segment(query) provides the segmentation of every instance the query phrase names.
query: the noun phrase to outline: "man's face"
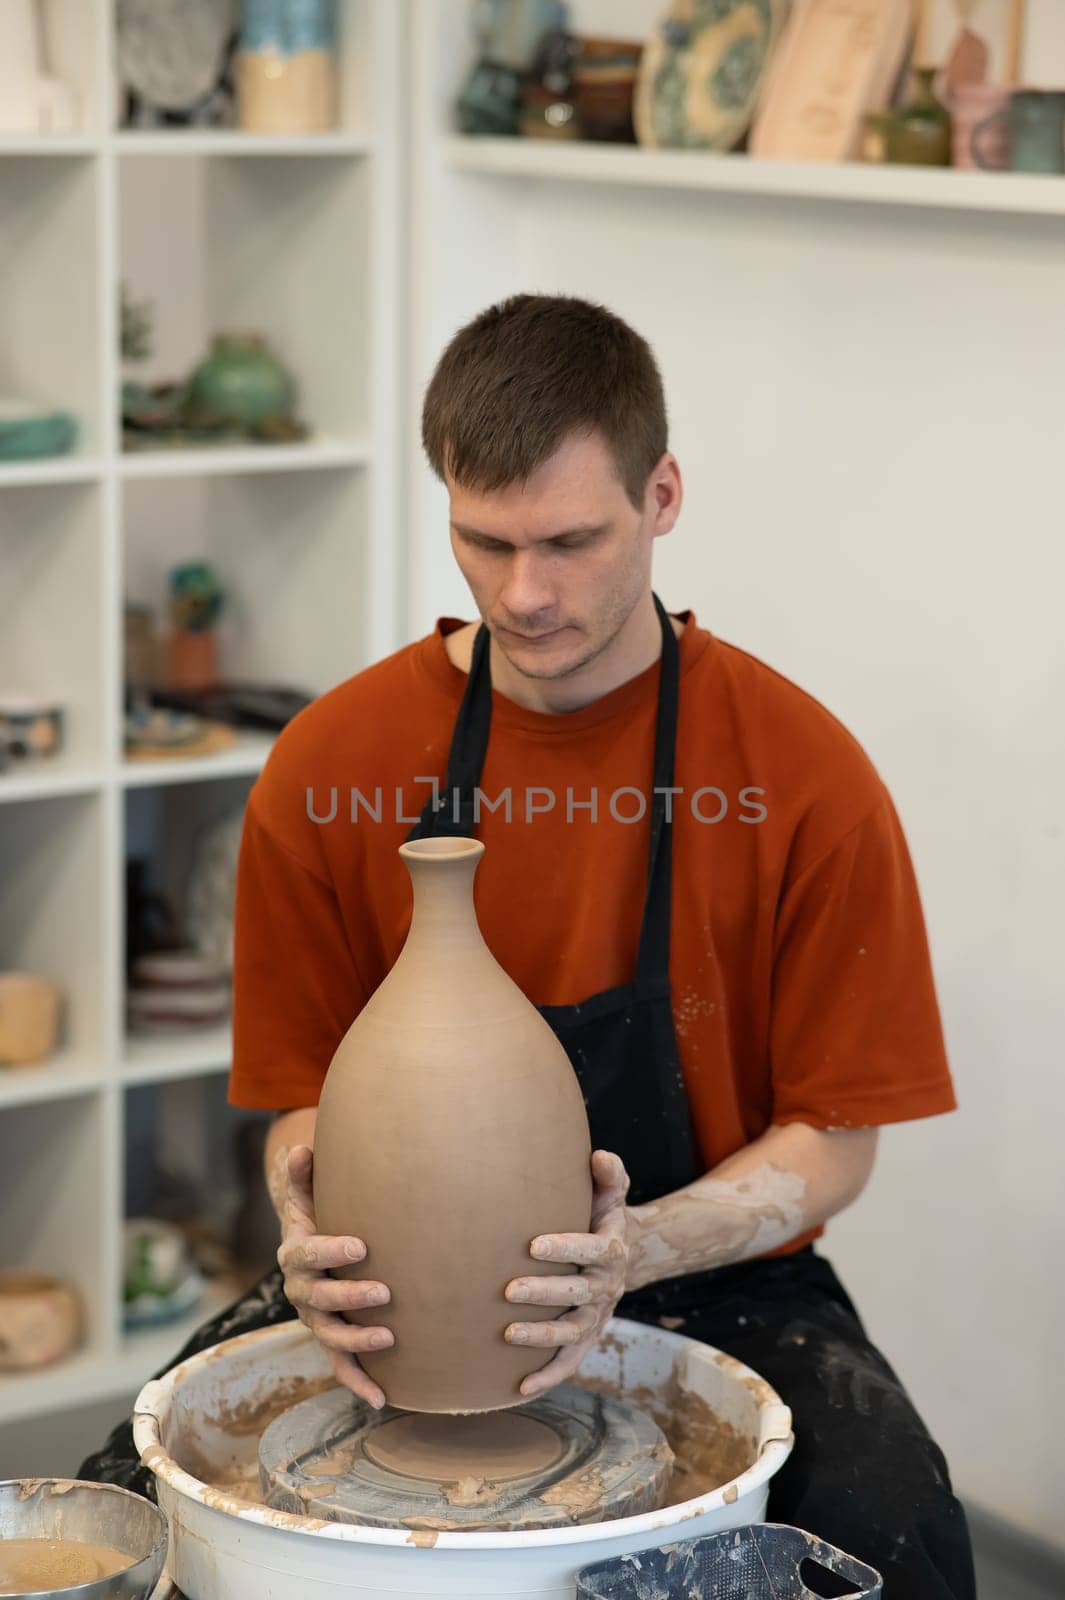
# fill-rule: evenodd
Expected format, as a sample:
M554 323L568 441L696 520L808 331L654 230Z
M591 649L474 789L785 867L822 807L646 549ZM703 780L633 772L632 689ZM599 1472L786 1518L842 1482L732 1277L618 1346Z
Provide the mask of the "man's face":
M573 434L527 482L488 492L464 488L449 479L452 549L491 637L516 672L533 679L567 678L595 659L614 641L639 601L649 590L653 538L673 526L680 503L679 477L673 457L666 455L648 480L643 508L635 509L617 475L609 449L600 435Z

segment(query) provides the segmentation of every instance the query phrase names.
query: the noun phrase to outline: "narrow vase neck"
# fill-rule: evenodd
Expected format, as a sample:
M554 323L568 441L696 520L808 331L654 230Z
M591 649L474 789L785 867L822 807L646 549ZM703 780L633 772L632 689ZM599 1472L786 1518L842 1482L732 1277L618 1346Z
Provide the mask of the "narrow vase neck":
M482 945L483 941L475 913L473 888L476 871L485 848L478 840L446 838L415 841L401 847L400 851L411 877L414 902L412 920L406 947L421 950L431 944L442 958L456 949Z

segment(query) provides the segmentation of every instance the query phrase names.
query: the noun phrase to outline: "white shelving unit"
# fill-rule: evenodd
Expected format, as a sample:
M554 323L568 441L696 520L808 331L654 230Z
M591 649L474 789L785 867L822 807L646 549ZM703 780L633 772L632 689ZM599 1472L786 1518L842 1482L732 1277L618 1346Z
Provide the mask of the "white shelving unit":
M682 190L783 199L818 200L1037 216L1065 216L1065 178L855 163L847 164L761 160L740 154L718 155L692 151L644 149L636 146L456 136L446 142L447 163L457 172L546 181Z
M0 592L6 597L0 683L53 695L67 708L67 742L61 757L0 775L0 970L36 970L56 980L65 996L61 1049L41 1067L0 1070L1 1267L55 1271L77 1282L86 1306L85 1343L73 1358L40 1374L0 1378L0 1424L134 1390L212 1309L150 1334L122 1333L120 1269L126 1091L226 1072L231 1055L228 1027L181 1039L125 1038L124 869L140 807L155 807L165 826L190 826L222 796L244 793L270 751L270 738L248 733L217 757L149 763L124 760L121 740L123 600L162 605L166 571L182 559L209 559L227 587L223 670L322 691L397 646L399 625L398 440L402 368L398 174L402 9L391 0L341 0L341 118L336 132L305 138L264 138L236 132L128 132L111 128L112 0L48 0L64 76L78 89L83 123L76 137L0 139L0 385L75 410L80 424L78 451L65 458L0 466ZM162 375L190 369L217 330L262 330L296 378L309 440L290 446L122 452L119 421L118 288L125 279L135 297L154 299ZM174 277L188 286L176 302Z

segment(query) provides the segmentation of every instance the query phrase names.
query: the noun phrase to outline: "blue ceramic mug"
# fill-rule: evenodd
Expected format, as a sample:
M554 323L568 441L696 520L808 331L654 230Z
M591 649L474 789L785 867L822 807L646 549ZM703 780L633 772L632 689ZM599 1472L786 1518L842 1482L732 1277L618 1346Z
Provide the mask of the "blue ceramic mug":
M1047 91L1023 90L1012 95L1008 114L1011 150L1011 167L1015 172L1058 174L1065 173L1065 91Z

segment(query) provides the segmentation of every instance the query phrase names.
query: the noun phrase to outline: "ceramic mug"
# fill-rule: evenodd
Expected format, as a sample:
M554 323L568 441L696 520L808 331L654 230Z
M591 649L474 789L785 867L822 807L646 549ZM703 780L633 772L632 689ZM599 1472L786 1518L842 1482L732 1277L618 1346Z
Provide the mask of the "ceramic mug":
M1012 169L1017 172L1045 174L1065 174L1065 91L1047 91L1025 90L1013 94L1009 111L1009 121Z
M24 972L0 972L0 1065L25 1065L42 1061L52 1053L56 1043L59 1001L58 989L48 979Z
M1012 91L1007 87L994 84L976 83L961 85L950 99L953 122L953 166L962 170L1008 170L1010 163L1008 113Z

